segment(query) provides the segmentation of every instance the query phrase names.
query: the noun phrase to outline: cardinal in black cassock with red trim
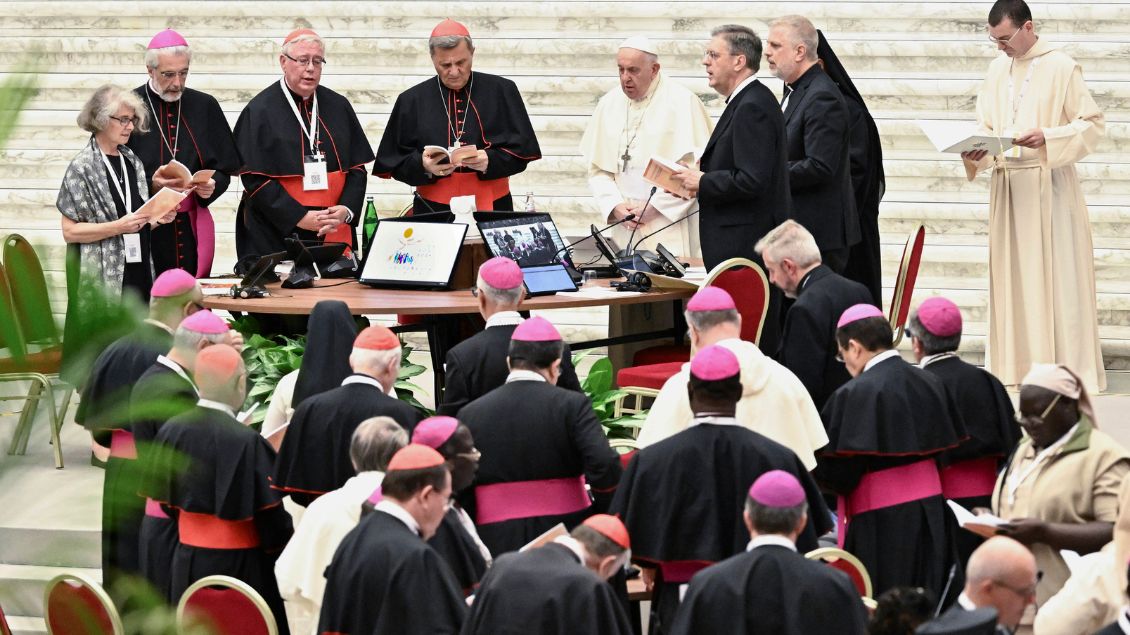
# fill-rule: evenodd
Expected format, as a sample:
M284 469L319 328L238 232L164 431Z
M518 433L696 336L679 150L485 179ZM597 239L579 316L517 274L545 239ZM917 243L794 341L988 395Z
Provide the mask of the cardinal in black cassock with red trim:
M424 542L435 533L445 513L451 492L451 475L442 455L430 447L413 443L398 451L391 460L382 483L382 499L341 542L326 572L327 581L317 632L326 635L455 635L467 616L464 597L450 571L438 554Z
M869 572L876 595L896 586L925 587L947 605L962 587L964 575L957 563L956 524L943 499L937 461L943 452L956 447L966 435L957 406L943 384L935 376L904 361L892 347L892 327L880 310L872 305L859 303L846 310L837 325L836 342L852 379L830 396L821 413L830 442L820 454L814 476L824 487L838 495L838 544L861 560Z
M201 397L194 409L163 424L154 444L162 447L161 457L154 460L147 482L151 484L150 496L178 526L178 539L171 570L171 597L180 597L191 583L210 575L228 575L247 583L265 598L283 635L288 633L286 616L274 574L274 562L293 532L292 524L277 492L269 486L274 453L265 439L236 419L234 409L244 401L246 371L239 353L225 343L207 347L196 356L194 379Z
M276 464L274 487L304 507L321 495L342 487L355 473L350 454L352 435L363 420L378 416L390 416L410 434L422 416L412 407L388 394L399 373L401 353L400 340L387 327L377 325L365 328L356 337L350 363L354 372L343 381L340 387L309 397L297 408L285 433Z
M208 207L227 191L232 176L239 170L240 160L230 128L222 110L213 96L185 87L192 53L183 37L172 29L165 29L151 39L146 52L146 62L150 80L133 91L149 111L153 125L148 133L134 131L127 145L145 165L146 181L152 184L154 192L164 186L182 190L188 185L158 170L174 159L186 167L191 175L205 169L216 171L198 187L179 205L174 222L152 228L150 240L151 258L156 274L172 268L184 269L198 277L209 277L215 249L215 233L214 222Z
M447 19L436 25L429 39L430 55L438 75L415 86L398 96L379 146L373 173L383 178L392 178L416 188L418 196L414 201L413 213L447 210L453 197L474 196L477 210L514 210L508 178L525 170L528 163L541 158L540 148L520 94L513 81L499 76L472 71L474 48L468 29L460 23ZM472 157L452 161L442 152L425 150L426 145L447 149L465 145L473 146L477 149Z
M698 351L691 362L688 389L690 405L695 417L688 428L637 453L627 467L611 508L626 523L633 540L633 561L644 569L644 580L653 585L651 633L669 633L679 604L680 590L696 572L743 551L749 536L741 518L748 488L762 473L779 469L794 475L804 488L811 519L797 539L797 548L806 552L817 547L817 539L831 528L830 516L821 493L798 457L790 449L742 426L735 418L736 406L742 395L739 360L730 350L713 345Z
M355 230L361 216L367 177L364 165L374 160L372 149L351 104L341 95L320 84L322 68L326 62L324 43L311 29L297 29L284 39L280 62L284 76L261 92L248 103L237 121L233 134L243 162L241 176L245 190L236 219L236 248L240 258L284 251L284 239L294 234L302 239L357 244Z

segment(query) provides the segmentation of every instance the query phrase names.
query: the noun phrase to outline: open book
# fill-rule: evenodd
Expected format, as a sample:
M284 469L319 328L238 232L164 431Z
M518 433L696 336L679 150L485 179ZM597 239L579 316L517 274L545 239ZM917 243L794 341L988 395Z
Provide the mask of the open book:
M423 152L429 156L433 156L441 154L446 156L450 162L455 165L459 165L467 159L474 158L477 154L477 147L474 145L453 146L449 148L433 145L425 145Z
M558 523L545 532L534 539L519 549L519 552L523 552L546 545L558 537L567 535L568 533L563 523Z
M190 172L187 166L174 159L167 164L158 168L155 174L168 179L176 179L177 182L172 186L181 189L186 189L193 186L206 184L210 178L211 179L216 170L204 169L198 171L194 174Z
M158 219L174 209L182 201L186 198L187 192L179 192L168 187L164 187L144 203L141 207L136 210L135 214L146 219L150 224L154 224Z
M1013 146L1012 138L982 134L978 129L975 123L962 121L936 120L918 120L916 122L939 152L960 154L968 151L985 150L991 155L997 155L1002 154Z
M953 512L958 523L962 528L986 538L994 536L1000 526L1009 522L991 514L975 515L971 512L952 500L947 500L947 504Z
M693 164L694 158L694 152L687 152L675 162L661 157L652 156L644 170L643 175L644 180L665 190L684 198L692 198L689 191L685 189L679 181L674 179L673 175L678 172Z

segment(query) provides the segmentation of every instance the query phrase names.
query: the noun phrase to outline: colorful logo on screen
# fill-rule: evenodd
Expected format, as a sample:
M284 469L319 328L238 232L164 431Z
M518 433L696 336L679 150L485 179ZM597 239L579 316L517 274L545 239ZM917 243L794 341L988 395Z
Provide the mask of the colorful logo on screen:
M399 265L411 265L414 261L413 255L399 250L390 257L390 261Z

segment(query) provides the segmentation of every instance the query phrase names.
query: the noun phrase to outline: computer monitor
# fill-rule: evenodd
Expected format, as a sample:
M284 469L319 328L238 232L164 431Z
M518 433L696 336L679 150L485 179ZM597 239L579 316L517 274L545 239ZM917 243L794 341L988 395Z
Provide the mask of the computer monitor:
M467 229L465 224L397 222L382 222L377 225L360 277L360 282L374 287L393 288L445 288L449 287Z
M522 267L523 280L528 292L531 297L546 295L552 295L560 291L567 292L577 291L577 286L563 265L559 263L554 264Z
M488 250L492 256L501 256L515 260L521 267L561 263L572 266L565 252L566 245L549 214L536 214L527 216L508 217L476 223Z

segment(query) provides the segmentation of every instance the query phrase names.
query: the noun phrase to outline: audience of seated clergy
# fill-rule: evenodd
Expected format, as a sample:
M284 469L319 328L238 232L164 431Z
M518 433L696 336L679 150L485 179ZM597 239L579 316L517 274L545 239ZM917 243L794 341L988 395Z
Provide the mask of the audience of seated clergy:
M535 316L514 328L507 361L511 370L504 384L460 409L458 419L469 428L482 457L473 485L459 498L473 518L484 543L494 555L518 549L561 521L570 528L594 513L605 512L622 473L619 457L611 448L587 395L555 386L561 372L562 338L550 322ZM585 484L592 490L592 501Z
M1036 586L1040 577L1033 554L1019 542L1003 536L994 536L983 543L971 555L967 563L965 588L954 606L931 623L930 629L918 632L939 633L962 632L955 628L966 623L971 618L967 613L980 609L989 608L996 612L996 632L1005 635L1014 632L1026 610L1035 600Z
M357 525L361 515L361 505L380 484L392 456L409 443L408 433L390 417L383 416L364 420L353 433L350 446L350 455L356 474L341 487L320 497L311 504L297 526L294 534L275 564L275 575L294 630L299 633L313 632L320 613L325 587L325 571L342 539Z
M788 220L775 228L758 241L754 249L763 259L770 282L795 301L785 314L781 340L775 359L795 374L808 391L817 409L821 409L831 394L851 378L844 365L836 359L837 351L835 338L836 324L843 312L853 305L871 302L869 291L862 284L848 279L822 264L820 250L812 234L796 221Z
M274 574L274 560L292 535L292 523L277 492L269 486L275 453L258 433L235 419L235 411L246 397L246 369L238 351L224 343L207 347L198 353L193 377L200 396L195 408L164 423L154 442L187 462L183 470L170 462L153 463L148 479L151 484L150 496L178 525L178 541L171 568L171 597L180 597L189 585L203 577L216 574L232 576L250 585L267 601L283 635L288 633L286 616Z
M865 635L867 626L867 612L855 587L845 574L822 563L808 560L797 552L796 540L809 521L805 489L792 473L772 469L759 476L749 489L742 516L751 538L745 552L702 570L692 578L679 608L671 632L678 635L695 635L701 633L741 635L756 632L784 635L806 635L818 633L836 633L846 635Z
M453 416L466 404L504 384L509 372L506 360L510 340L515 328L525 319L517 312L524 296L523 276L520 267L510 258L496 257L485 262L479 269L476 285L476 295L480 314L486 321L485 329L452 347L446 355L443 401L438 409L439 413ZM572 363L570 347L564 343L561 361L561 375L557 383L560 387L581 392L581 387Z
M393 455L382 483L382 499L341 542L326 573L326 586L317 632L350 634L455 635L465 620L466 604L455 578L437 553L425 543L435 532L444 517L451 492L451 474L443 456L430 447L410 444Z
M377 416L389 416L410 433L421 417L420 413L409 405L389 395L398 376L401 362L401 346L398 337L386 327L377 325L365 328L357 336L349 359L353 373L344 379L339 387L308 398L297 408L279 450L273 487L290 496L295 503L306 506L323 494L341 487L355 474L349 450L353 432L362 421Z
M761 474L775 469L792 473L803 486L811 518L797 539L798 548L806 552L817 547L817 538L831 528L830 514L817 487L801 460L790 449L742 426L734 416L743 391L740 364L733 351L717 344L700 349L691 362L687 387L692 414L687 429L639 451L629 463L612 504L612 511L623 519L633 538L633 561L643 568L643 579L652 589L652 633L669 633L681 594L680 588L699 570L743 551L748 541L748 531L742 521L741 507L749 487Z
M194 408L200 397L190 375L195 371L196 357L201 350L215 344L231 344L231 331L225 321L210 311L197 311L183 320L177 329L171 350L162 356L145 372L134 386L130 396L130 423L140 459L146 461L158 454L151 446L164 422ZM138 535L140 573L171 603L177 600L171 594L169 574L177 542L177 526L152 499L146 501ZM127 494L134 496L147 490L145 484L129 480Z
M565 635L575 633L610 635L630 635L633 631L623 607L606 581L629 563L630 540L627 530L618 518L603 513L588 518L567 536L560 536L548 544L519 553L503 554L492 567L476 593L462 635L490 635L518 630L546 635Z
M814 453L827 443L827 437L818 413L803 385L790 371L762 353L755 343L745 341L740 338L742 319L731 296L722 288L707 286L698 291L687 303L685 314L690 336L692 353L712 345L718 345L732 352L740 361L742 394L735 417L740 424L791 449L810 471L816 464ZM689 362L666 382L654 402L639 435L639 446L646 447L673 435L689 426L693 417L688 398Z
M904 361L892 347L892 328L883 313L871 304L851 306L838 321L836 335L839 352L853 379L836 390L821 411L831 441L821 454L814 474L824 487L838 495L838 544L861 560L869 572L876 594L898 586L925 587L947 605L947 585L954 596L963 582L956 550L956 523L943 498L937 462L943 452L956 447L965 434L956 405L939 378Z

